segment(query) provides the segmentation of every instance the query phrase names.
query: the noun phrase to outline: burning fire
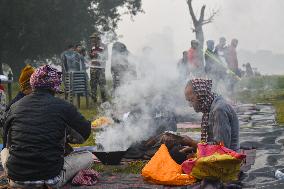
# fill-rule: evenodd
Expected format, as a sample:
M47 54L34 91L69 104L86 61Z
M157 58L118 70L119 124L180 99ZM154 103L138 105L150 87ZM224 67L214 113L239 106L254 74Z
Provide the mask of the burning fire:
M99 117L99 118L95 120L91 123L92 127L98 127L107 125L112 124L112 122L109 118L105 117Z

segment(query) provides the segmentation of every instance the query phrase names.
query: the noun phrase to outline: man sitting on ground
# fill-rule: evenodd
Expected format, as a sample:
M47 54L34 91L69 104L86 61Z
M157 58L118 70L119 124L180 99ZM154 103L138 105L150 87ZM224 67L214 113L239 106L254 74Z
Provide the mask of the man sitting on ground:
M1 152L1 158L4 170L9 179L9 185L13 187L28 188L32 188L46 186L53 188L58 188L62 186L79 171L90 167L93 161L93 155L89 152L82 152L72 153L64 158L64 147L66 142L70 142L66 136L67 129L72 130L74 140L78 143L83 143L89 136L91 132L91 124L77 110L74 106L54 96L60 90L61 78L61 73L50 66L46 65L37 69L30 78L30 82L33 92L12 105L10 109L6 114L4 129L4 148Z
M205 142L213 144L218 144L222 143L226 147L234 151L238 151L240 147L239 142L239 124L237 116L232 106L227 103L221 96L217 96L216 94L211 92L212 82L211 80L203 79L193 79L187 83L185 90L185 96L186 100L190 102L196 112L203 112L201 127L201 142ZM181 163L187 159L193 154L191 153L197 149L197 145L200 141L196 141L187 136L180 137L167 134L163 134L163 135L159 137L160 142L166 144L173 158L177 163ZM148 144L152 145L152 141Z
M221 96L217 96L216 94L211 92L212 84L212 80L202 79L193 79L187 83L185 90L185 96L186 100L190 102L196 112L202 112L203 114L201 126L201 141L211 143L222 143L226 147L234 151L238 151L240 147L239 142L239 124L237 115L232 106L227 103ZM191 146L197 146L197 142L188 137L185 137L184 142Z

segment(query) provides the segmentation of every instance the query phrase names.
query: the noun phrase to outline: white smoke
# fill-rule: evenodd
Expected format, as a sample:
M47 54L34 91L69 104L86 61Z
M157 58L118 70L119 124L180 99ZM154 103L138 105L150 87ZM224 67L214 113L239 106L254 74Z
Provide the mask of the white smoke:
M187 106L184 96L185 81L179 81L176 66L177 68L177 61L173 58L174 52L173 39L171 31L172 30L166 29L161 33L148 36L149 42L144 45L139 56L130 56L129 59L131 62L136 64L138 78L134 80L130 78L125 77L122 85L116 90L111 109L116 113L121 115L124 113L135 110L139 110L138 119L131 119L119 125L116 125L105 128L102 132L96 134L96 143L100 143L104 148L105 151L112 151L125 150L132 144L147 139L154 134L157 126L152 123L152 117L160 117L163 112L157 111L153 116L153 109L166 109L175 112L177 108Z

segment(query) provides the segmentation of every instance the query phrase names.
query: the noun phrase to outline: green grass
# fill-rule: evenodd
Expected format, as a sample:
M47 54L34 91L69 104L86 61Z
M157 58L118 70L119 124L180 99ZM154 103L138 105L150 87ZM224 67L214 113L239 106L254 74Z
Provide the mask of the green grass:
M238 100L245 103L271 103L275 107L277 115L277 121L280 125L284 125L284 76L264 76L260 77L252 78L248 79L244 79L240 82L239 87L240 85L240 89L245 88L247 89L245 90L238 90L240 91L237 96L238 96Z
M250 78L242 78L241 82L238 84L242 87L246 87L248 89L266 89L264 90L271 89L284 89L284 76L279 76L275 75L273 76L262 76Z
M201 130L201 128L183 128L181 129L177 129L177 132L200 132Z
M284 125L284 100L280 100L282 101L275 102L273 103L276 108L277 114L277 122L282 125Z
M93 164L93 167L91 167L99 172L104 173L115 173L132 174L141 174L141 172L144 166L145 166L148 161L143 161L140 160L136 161L130 162L125 165L114 166L99 164Z

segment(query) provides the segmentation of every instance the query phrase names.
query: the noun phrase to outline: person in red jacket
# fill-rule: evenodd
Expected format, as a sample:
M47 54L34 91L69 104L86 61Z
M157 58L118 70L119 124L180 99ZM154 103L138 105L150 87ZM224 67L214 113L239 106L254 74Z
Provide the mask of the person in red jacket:
M199 75L201 72L203 68L202 57L201 59L199 48L199 42L196 40L192 40L191 43L191 47L188 52L188 58L190 70L193 75Z

